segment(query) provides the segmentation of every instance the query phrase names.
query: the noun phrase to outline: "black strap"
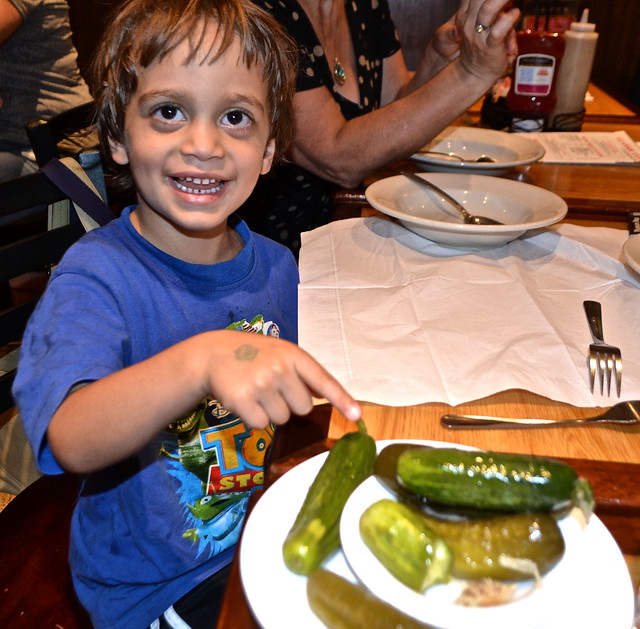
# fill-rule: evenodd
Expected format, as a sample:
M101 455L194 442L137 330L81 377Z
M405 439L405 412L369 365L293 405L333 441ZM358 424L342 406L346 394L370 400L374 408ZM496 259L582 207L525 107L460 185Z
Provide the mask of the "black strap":
M107 204L83 181L71 170L58 159L51 159L41 170L53 183L75 203L79 206L92 218L100 225L105 225L114 218L114 214Z

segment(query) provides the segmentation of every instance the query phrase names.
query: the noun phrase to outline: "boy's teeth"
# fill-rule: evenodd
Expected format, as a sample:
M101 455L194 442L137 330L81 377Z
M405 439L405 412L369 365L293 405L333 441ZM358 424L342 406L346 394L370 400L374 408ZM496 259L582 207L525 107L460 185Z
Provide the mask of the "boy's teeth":
M212 194L218 191L222 187L222 183L214 179L189 177L182 178L175 178L174 180L176 185L181 191L193 194ZM186 184L194 184L191 186Z

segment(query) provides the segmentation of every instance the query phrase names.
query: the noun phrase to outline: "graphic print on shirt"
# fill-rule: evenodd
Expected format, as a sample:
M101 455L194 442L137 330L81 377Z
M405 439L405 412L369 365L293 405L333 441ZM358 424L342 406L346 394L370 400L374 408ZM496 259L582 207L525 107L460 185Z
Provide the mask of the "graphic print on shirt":
M166 431L177 438L162 444L160 454L168 457L169 473L179 481L178 501L185 518L184 539L198 545L197 554L207 553L212 556L237 543L249 496L252 490L264 484L263 464L265 452L273 437L273 426L263 430L248 428L238 416L225 409L216 399L207 398L188 415L170 425ZM249 321L245 319L232 324L226 328L279 337L279 328L273 321L264 321L262 314Z

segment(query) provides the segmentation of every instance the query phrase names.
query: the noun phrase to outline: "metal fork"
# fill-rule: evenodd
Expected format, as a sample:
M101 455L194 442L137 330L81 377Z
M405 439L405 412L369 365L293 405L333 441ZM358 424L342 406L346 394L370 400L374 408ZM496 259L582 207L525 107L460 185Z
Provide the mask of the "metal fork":
M593 392L597 372L600 388L600 393L604 393L604 380L607 384L607 395L611 395L611 381L615 376L617 396L621 396L622 364L620 348L607 344L604 340L601 307L601 303L594 301L584 301L583 304L594 343L589 345L589 374L591 391Z

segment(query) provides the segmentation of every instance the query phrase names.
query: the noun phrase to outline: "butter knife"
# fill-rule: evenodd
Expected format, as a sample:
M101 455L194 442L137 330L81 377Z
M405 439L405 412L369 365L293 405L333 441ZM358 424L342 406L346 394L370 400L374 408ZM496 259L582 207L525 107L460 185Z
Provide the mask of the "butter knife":
M635 424L640 423L640 401L625 401L617 404L600 414L592 417L583 418L561 419L515 418L496 417L490 416L446 414L441 417L441 424L452 429L469 428L500 427L504 428L527 427L584 425L596 423Z

